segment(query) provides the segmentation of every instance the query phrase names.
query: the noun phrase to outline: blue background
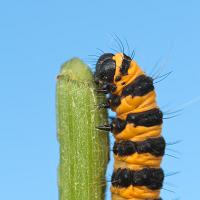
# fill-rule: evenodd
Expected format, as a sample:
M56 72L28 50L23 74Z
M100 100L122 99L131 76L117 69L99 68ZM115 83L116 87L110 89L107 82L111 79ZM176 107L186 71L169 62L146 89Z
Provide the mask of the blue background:
M117 34L125 45L124 38L126 38L130 46L136 53L135 59L147 72L151 71L159 60L158 68L164 73L172 70L174 72L168 78L156 85L159 105L165 112L169 109L173 111L179 108L185 108L180 116L165 121L163 133L168 143L182 139L181 143L168 147L181 153L176 153L167 149L166 153L180 158L176 159L166 155L163 164L166 175L176 172L181 172L173 176L167 176L162 194L163 198L171 200L178 198L185 200L199 198L199 189L200 167L199 156L200 152L199 143L200 139L199 128L200 95L199 91L200 53L200 14L199 9L200 5L199 1L185 0L169 0L165 1L153 0L149 1L143 0L135 0L117 1L112 0L90 1L86 0L82 1L21 0L17 1L8 0L0 2L0 97L0 156L1 160L0 171L0 189L1 199L8 200L40 200L54 200L58 199L57 183L58 145L56 137L55 116L55 84L60 65L71 57L78 56L91 65L89 54L98 54L96 47L108 52L113 48L118 48L112 35ZM112 162L108 171L108 181L112 170ZM110 199L109 194L107 190L107 199Z

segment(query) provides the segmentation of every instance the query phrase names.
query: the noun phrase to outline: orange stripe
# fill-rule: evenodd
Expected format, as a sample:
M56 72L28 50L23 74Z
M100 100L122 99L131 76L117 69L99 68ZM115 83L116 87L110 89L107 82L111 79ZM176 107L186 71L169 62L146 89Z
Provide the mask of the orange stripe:
M112 111L116 112L117 116L122 119L126 119L127 114L130 113L135 113L147 111L154 108L157 108L156 100L156 96L155 91L152 91L147 94L143 96L137 96L133 97L130 95L125 97L121 99L121 104L116 108Z
M159 198L160 190L151 190L144 186L130 186L126 188L119 188L111 186L111 192L115 194L117 194L124 198L130 199L131 198L148 199L155 199Z
M112 194L112 200L126 200L128 199L126 198L120 197L120 196L116 194ZM145 199L137 198L129 198L128 200L143 200Z
M161 163L162 157L156 157L152 155L149 153L137 154L139 153L135 153L130 156L126 156L122 157L114 155L115 160L114 167L115 169L122 168L129 168L133 170L139 170L143 168L150 167L155 168L159 168Z
M116 140L116 141L125 140L137 141L141 141L145 140L149 138L158 137L161 135L162 127L161 125L151 126L153 127L136 126L135 128L134 124L127 124L125 128L119 133L114 136Z

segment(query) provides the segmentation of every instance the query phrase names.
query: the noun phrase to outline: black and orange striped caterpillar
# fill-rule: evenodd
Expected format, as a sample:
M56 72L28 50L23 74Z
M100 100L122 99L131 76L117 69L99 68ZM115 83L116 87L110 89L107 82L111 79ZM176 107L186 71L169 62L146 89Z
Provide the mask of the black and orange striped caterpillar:
M113 148L115 162L114 163L114 171L112 175L112 184L111 188L112 196L112 200L123 200L127 199L134 200L161 200L160 195L160 189L162 188L164 177L164 173L160 166L165 149L165 141L161 134L163 118L163 114L160 110L156 102L156 95L153 83L153 79L145 74L137 64L137 63L128 56L123 53L116 53L115 55L111 53L105 53L97 59L96 70L94 74L94 78L99 87L96 92L108 94L107 101L99 105L99 108L111 108L116 114L116 118L113 118L110 124L102 125L98 126L97 128L104 131L111 131L116 139Z

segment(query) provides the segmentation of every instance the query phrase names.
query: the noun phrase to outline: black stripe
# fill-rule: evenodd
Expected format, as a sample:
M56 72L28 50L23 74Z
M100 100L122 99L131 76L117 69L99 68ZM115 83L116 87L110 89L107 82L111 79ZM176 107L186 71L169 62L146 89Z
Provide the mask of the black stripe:
M121 74L123 75L127 75L128 74L128 70L130 66L131 60L132 59L128 56L124 54L123 53L124 59L123 57L122 65L120 69Z
M163 113L157 108L143 112L137 113L132 113L128 114L126 120L121 120L120 118L116 118L112 120L111 125L112 129L115 135L116 134L120 133L123 129L124 130L127 124L129 123L129 124L133 123L135 127L138 126L142 126L149 127L157 125L161 125L162 123ZM117 98L116 101L116 106L118 102L120 105L120 98Z
M120 96L114 94L110 95L110 96L107 101L108 101L109 104L111 108L115 108L121 104L121 100Z
M162 169L160 167L159 169L153 168L145 168L141 170L137 171L132 170L128 169L124 169L118 168L112 175L112 185L115 187L129 187L130 185L135 186L145 186L153 190L161 189L163 184L164 177L164 173Z
M122 96L129 96L127 95L136 96L143 96L149 93L149 92L154 90L153 81L153 79L152 78L145 75L141 75L139 76L131 83L125 87L124 87L122 92Z
M153 109L143 112L137 113L131 113L127 115L127 120L126 118L127 123L134 123L136 127L137 126L144 126L148 127L162 124L162 120L163 116L162 112L157 108Z
M163 137L160 137L156 138L150 138L144 141L139 142L127 141L129 140L125 141L115 142L113 147L113 151L115 155L124 156L128 156L133 154L136 153L140 154L145 153L149 153L157 157L159 156L163 156L165 151L165 147L166 145L165 141Z

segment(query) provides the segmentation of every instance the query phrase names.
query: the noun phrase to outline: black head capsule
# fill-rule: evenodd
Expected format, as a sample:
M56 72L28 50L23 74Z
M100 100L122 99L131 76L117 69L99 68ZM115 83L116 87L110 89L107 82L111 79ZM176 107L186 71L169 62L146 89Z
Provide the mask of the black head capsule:
M113 82L115 73L116 65L115 61L112 59L114 55L114 54L109 53L105 53L99 58L96 64L96 70L94 74L94 77L95 81L100 87L105 86L103 87L107 86L107 90L112 89L113 91L114 87L111 87L111 83Z

